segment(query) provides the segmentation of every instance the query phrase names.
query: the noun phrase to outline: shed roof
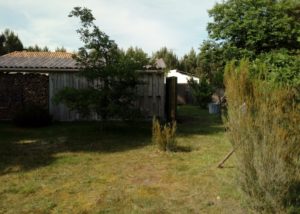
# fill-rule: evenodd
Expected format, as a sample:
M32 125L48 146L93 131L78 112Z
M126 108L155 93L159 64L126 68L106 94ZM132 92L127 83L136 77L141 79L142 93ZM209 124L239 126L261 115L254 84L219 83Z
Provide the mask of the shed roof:
M34 72L38 73L65 72L78 72L80 67L77 64L76 60L72 58L73 54L72 53L62 52L34 52L20 51L17 51L1 56L0 57L0 72L30 72L34 73ZM162 71L157 70L145 69L138 72L147 73L162 73Z
M0 56L0 71L19 71L46 72L69 71L78 71L79 69L76 62L72 57L73 53L61 52L35 52L19 51L21 52L16 51L2 56Z

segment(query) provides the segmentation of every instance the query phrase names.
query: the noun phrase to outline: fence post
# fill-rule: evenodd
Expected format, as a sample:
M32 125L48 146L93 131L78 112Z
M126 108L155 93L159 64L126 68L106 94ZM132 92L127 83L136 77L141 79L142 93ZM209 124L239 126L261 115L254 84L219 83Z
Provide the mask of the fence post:
M170 77L166 79L166 118L168 122L176 121L177 115L177 77Z

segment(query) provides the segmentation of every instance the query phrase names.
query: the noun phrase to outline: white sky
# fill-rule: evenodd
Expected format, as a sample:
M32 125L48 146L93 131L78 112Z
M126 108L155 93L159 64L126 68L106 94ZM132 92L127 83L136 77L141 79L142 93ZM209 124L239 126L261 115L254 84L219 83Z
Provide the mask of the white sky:
M130 46L136 46L140 47L150 54L164 46L166 46L171 49L179 56L181 56L189 51L193 46L196 51L203 40L207 39L206 26L209 20L207 10L213 7L217 0L186 0L182 1L178 0L50 0L0 0L0 29L1 33L6 27L12 30L18 34L24 46L34 45L47 46L51 49L63 46L69 51L77 50L82 44L76 31L79 25L79 20L68 17L69 12L76 6L82 6L87 7L92 10L99 28L111 37L122 48L127 48Z

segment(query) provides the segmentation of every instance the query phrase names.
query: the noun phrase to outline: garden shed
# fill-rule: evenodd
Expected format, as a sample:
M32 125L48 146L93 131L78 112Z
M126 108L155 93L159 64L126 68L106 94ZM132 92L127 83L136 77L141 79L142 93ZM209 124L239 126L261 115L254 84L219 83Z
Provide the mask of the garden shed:
M75 60L72 57L72 53L60 52L29 52L23 51L21 52L15 52L4 55L0 57L0 120L7 119L12 119L13 114L21 107L25 105L32 104L39 105L48 109L51 115L53 115L54 119L60 121L68 121L83 120L78 113L69 110L65 105L61 104L56 105L52 101L53 96L61 89L65 87L83 88L88 86L87 82L84 78L77 75L79 70ZM165 78L164 73L160 70L143 70L138 72L142 84L138 85L137 89L138 98L135 104L142 111L145 118L151 118L154 116L165 118L165 88L164 84ZM95 112L88 120L98 120L99 118Z

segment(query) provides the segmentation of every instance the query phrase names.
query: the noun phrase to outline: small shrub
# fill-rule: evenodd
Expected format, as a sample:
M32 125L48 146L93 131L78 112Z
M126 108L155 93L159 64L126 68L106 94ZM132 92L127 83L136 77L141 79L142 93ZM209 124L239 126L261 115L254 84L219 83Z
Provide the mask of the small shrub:
M200 78L199 83L193 79L190 79L188 82L189 87L191 88L192 94L197 104L202 108L207 108L207 105L210 101L211 103L211 97L213 93L213 89L211 85L209 84L207 79L203 78Z
M40 127L50 125L52 121L52 117L51 116L47 110L39 106L35 105L28 105L18 111L15 115L13 121L15 125L22 127Z
M173 122L169 124L161 125L159 121L155 118L153 118L152 127L152 142L158 146L159 150L164 151L175 151L176 149L176 122Z

